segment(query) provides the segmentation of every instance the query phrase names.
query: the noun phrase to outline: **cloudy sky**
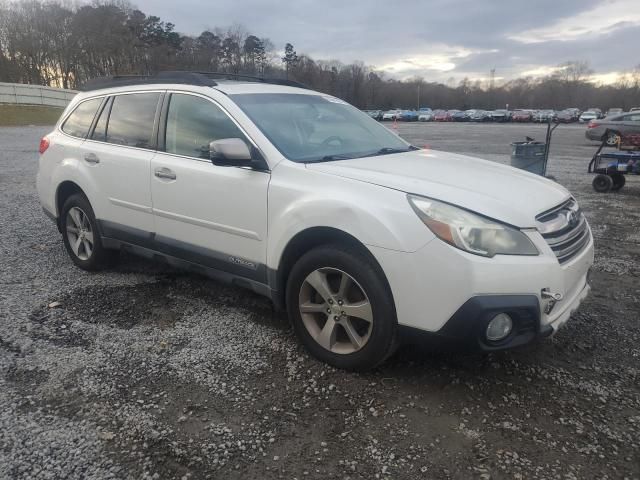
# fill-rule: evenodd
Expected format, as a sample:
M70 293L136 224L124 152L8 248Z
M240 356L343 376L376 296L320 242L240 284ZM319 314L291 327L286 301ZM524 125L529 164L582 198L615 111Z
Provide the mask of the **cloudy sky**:
M570 60L587 60L594 71L594 80L609 82L640 63L640 0L247 0L132 0L140 9L174 23L180 33L197 34L205 29L239 24L258 36L270 38L278 50L283 49L285 42L291 42L299 54L304 53L316 59L336 59L345 63L360 60L386 72L389 77L404 78L418 74L431 81L445 81L450 78L487 79L491 68L496 68L496 79L509 79L519 76L548 74L557 64Z

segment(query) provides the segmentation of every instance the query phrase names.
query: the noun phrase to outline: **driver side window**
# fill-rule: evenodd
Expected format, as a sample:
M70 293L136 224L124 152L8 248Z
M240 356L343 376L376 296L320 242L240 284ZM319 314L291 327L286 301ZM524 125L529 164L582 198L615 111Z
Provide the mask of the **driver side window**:
M230 138L240 138L249 145L245 136L225 112L212 102L197 96L173 93L171 96L167 116L165 139L165 152L209 160L209 143L215 140Z

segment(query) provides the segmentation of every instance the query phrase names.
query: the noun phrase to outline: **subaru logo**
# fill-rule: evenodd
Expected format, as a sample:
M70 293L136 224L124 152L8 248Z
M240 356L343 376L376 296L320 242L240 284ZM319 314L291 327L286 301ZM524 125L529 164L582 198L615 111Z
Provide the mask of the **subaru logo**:
M569 211L566 213L566 217L569 227L573 228L578 224L579 220L579 216L577 212L573 211Z

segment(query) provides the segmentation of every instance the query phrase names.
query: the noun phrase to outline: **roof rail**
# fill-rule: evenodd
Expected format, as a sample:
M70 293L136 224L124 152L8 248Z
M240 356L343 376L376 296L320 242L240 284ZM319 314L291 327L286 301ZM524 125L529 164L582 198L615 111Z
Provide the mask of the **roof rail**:
M91 79L84 83L80 88L81 91L89 91L113 87L152 84L174 83L201 86L208 86L212 87L218 85L214 79L245 80L256 82L273 84L308 89L306 85L292 80L260 77L249 75L219 72L177 71L163 71L153 75L122 75L99 77Z
M216 86L216 82L206 76L196 72L180 71L167 71L159 72L154 75L122 75L99 77L88 80L79 90L88 91L112 87L149 84L173 83L203 86Z
M309 87L303 83L288 79L272 78L243 74L219 72L214 72L198 71L193 73L201 74L209 78L216 78L234 80L240 80L244 79L255 82L273 84L308 89Z

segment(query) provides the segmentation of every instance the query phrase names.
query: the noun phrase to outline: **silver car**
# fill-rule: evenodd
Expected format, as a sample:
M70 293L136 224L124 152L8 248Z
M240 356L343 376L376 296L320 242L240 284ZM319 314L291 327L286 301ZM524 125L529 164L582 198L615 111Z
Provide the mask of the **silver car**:
M640 112L628 112L606 117L600 120L591 120L587 125L585 135L588 140L601 141L605 138L605 133L607 129L611 130L606 137L606 144L612 146L617 143L619 134L624 136L630 134L640 134Z

